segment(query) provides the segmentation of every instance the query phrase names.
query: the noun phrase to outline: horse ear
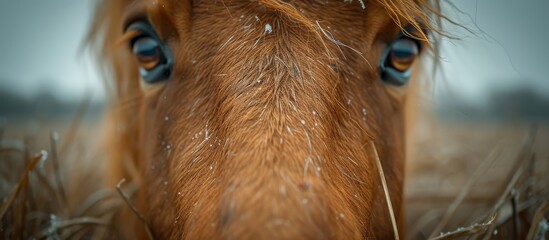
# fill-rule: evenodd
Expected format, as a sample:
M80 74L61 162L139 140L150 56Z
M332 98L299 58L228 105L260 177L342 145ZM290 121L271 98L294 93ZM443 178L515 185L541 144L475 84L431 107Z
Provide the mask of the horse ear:
M110 108L107 112L105 128L105 142L108 155L108 185L113 186L124 177L129 181L138 178L135 173L138 158L137 153L131 146L136 146L138 139L136 128L139 119L135 116L139 111L139 106L142 96L138 68L127 46L118 41L124 34L122 13L127 5L132 3L128 0L101 0L96 7L94 18L86 40L87 47L98 54L96 59L101 71L110 102Z

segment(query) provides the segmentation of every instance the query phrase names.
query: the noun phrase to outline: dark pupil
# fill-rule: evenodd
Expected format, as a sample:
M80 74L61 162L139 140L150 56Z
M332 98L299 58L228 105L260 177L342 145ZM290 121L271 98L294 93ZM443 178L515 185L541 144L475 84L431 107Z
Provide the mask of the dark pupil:
M411 52L407 49L394 49L394 55L396 58L405 59L409 58L413 56L412 52Z
M399 59L407 59L412 58L418 53L418 49L416 43L415 43L411 40L407 39L403 39L398 41L397 41L393 44L392 48L393 52L393 56Z
M413 40L407 39L400 39L395 41L391 47L390 58L389 62L392 67L399 71L405 72L411 65L418 54L419 50L417 44Z
M142 67L147 70L150 70L157 66L161 61L161 52L159 47L159 43L154 39L149 37L141 37L135 41L133 47L132 51L133 51Z

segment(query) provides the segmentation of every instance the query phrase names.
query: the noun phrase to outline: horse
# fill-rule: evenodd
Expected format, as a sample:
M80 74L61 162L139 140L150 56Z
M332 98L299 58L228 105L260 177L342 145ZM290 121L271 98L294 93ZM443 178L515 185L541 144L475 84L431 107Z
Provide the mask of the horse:
M90 42L100 50L100 61L112 93L104 130L105 152L109 156L105 184L112 187L123 179L134 184L137 189L132 199L141 218L122 213L120 220L131 229L124 236L130 238L147 238L147 234L157 239L397 239L404 232L402 195L407 138L412 134L409 126L414 116L414 100L419 88L420 57L430 48L429 32L437 29L431 18L437 15L437 3L426 0L319 0L297 1L270 0L105 0L98 4L94 22L89 35Z

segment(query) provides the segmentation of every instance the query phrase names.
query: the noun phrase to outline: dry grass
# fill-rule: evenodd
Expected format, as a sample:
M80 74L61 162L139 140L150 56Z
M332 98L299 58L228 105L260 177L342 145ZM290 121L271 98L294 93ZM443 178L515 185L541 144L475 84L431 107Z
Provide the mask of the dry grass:
M525 124L459 123L443 125L422 120L425 124L418 136L418 150L414 158L408 160L405 198L408 221L405 239L543 239L548 228L547 220L549 207L549 180L546 176L549 172L549 148L549 127ZM125 184L126 188L101 189L102 158L95 143L98 129L95 123L83 123L76 127L79 120L68 127L60 123L40 127L36 135L28 136L21 134L28 130L26 125L10 126L0 137L0 195L2 202L0 209L0 239L46 238L73 239L87 238L94 239L109 239L121 237L116 230L124 224L117 222L115 216L121 208L132 207L131 197L136 188L132 183ZM52 133L47 129L58 129L60 133ZM140 217L139 211L135 211L136 217ZM148 226L143 218L143 227Z
M549 172L549 150L546 145L549 141L549 126L524 123L450 123L443 124L426 121L421 121L425 124L419 137L418 151L413 158L408 161L407 171L406 192L405 196L408 210L408 239L543 239L548 228L543 216L547 217L547 209L541 208L549 203L549 180L546 176ZM534 238L537 233L542 234L540 238Z
M94 143L97 137L97 122L82 121L88 103L85 102L72 122L38 122L21 120L14 124L1 127L0 133L0 239L79 239L83 238L102 239L118 238L116 229L113 228L113 218L119 210L123 203L113 189L102 189L101 175L102 166L101 156L97 152L97 144Z

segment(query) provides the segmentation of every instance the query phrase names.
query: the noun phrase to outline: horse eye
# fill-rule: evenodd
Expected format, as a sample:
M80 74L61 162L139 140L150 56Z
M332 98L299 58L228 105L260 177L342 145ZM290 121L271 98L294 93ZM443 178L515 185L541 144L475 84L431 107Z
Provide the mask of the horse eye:
M383 81L390 84L400 86L407 83L411 75L410 69L414 61L419 54L420 46L417 40L412 39L405 36L401 36L394 40L386 50L381 60L380 69L380 76Z
M159 38L151 25L145 22L136 22L129 26L126 31L134 31L139 33L139 35L131 41L131 50L139 65L139 72L142 78L148 83L153 83L163 81L169 79L171 73L173 61L170 50Z
M132 51L136 57L139 63L141 68L146 71L150 71L159 65L163 61L164 57L159 46L160 44L154 39L150 37L141 37L136 40L133 44Z

